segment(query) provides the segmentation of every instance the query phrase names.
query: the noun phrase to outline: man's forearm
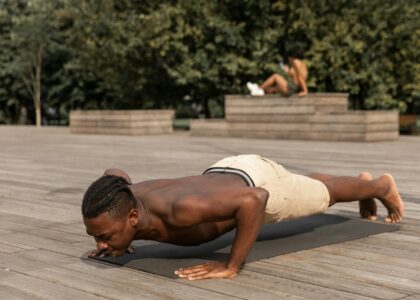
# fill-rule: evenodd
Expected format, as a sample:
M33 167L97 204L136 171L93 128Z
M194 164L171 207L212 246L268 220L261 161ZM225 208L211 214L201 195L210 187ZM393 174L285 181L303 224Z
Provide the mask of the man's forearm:
M308 91L306 83L304 79L300 77L299 76L298 81L300 86L303 92L307 93Z
M264 218L264 215L266 199L262 202L261 199L251 199L245 202L240 208L235 216L237 229L235 239L233 244L228 262L226 266L233 271L237 272L244 261L257 237Z

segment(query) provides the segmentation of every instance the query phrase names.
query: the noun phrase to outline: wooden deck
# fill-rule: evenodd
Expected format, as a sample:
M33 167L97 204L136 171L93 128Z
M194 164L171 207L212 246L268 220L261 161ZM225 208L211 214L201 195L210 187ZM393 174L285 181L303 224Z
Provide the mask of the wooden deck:
M191 137L183 133L160 136L110 136L69 134L69 128L54 128L12 127L0 126L0 299L219 299L407 299L420 299L420 137L401 137L395 142L366 143L263 140ZM87 236L81 219L80 206L84 189L108 167L119 167L125 169L135 181L157 178L170 178L196 174L221 157L240 153L258 153L278 161L293 171L300 173L325 172L340 175L357 175L359 171L368 170L377 176L386 171L394 174L406 205L406 215L400 231L381 234L357 240L294 253L248 264L237 278L226 280L210 280L193 282L168 279L137 271L82 259L82 254L94 247L93 240ZM357 214L357 203L334 206L328 213L351 215ZM380 208L379 215L384 216L385 210Z

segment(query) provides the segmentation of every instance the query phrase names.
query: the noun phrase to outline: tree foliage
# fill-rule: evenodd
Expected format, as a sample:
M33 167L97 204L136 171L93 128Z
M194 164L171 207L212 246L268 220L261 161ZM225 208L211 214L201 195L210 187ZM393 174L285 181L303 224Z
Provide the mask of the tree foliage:
M192 114L191 103L207 116L220 115L224 94L246 93L245 86L246 81L261 81L271 73L277 71L279 61L285 61L284 52L297 46L304 48L310 70L309 87L311 92L349 92L355 108L379 109L398 108L402 111L413 111L420 96L420 62L419 58L420 34L420 4L415 0L396 1L380 0L322 0L312 1L290 0L192 1L112 0L106 1L84 0L59 0L55 1L25 0L10 1L0 0L0 121L17 123L24 107L28 112L29 122L34 122L34 104L23 80L28 74L27 57L36 52L29 42L33 40L42 45L43 52L41 84L43 109L50 122L65 123L69 110L77 108L176 108L179 114Z

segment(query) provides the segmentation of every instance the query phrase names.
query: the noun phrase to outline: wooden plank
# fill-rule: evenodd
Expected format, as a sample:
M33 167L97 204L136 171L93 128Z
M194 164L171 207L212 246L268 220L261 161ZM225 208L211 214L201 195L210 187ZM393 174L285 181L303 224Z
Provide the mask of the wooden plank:
M153 115L172 115L174 114L174 110L169 110L161 109L163 110L157 109L159 110L149 109L151 110L144 109L146 110L74 110L70 112L71 115L76 116L110 116L115 115L119 116L123 115L128 116L136 116L140 115L142 116Z
M261 106L259 107L228 107L224 110L226 115L235 114L294 114L292 115L299 114L311 114L315 113L315 106L287 106L281 107L283 106L267 107Z
M314 106L314 98L309 97L303 98L284 98L286 97L280 98L265 97L251 98L231 98L227 97L225 100L225 107L229 108L250 107L258 107L267 106L271 107L286 106Z
M165 120L133 121L119 121L97 120L79 120L72 122L71 127L95 127L99 126L103 127L132 128L144 128L157 126L160 127L167 127L165 126L172 127L172 120Z
M416 300L420 299L420 293L417 293L413 294L409 296L398 299L400 300Z
M392 130L393 125L379 125L370 129L378 131L370 133L363 124L344 124L326 125L322 124L264 123L247 123L233 122L229 123L224 121L206 123L204 120L199 122L192 122L190 126L192 135L197 136L201 135L206 136L230 136L237 137L260 138L291 139L307 139L316 140L339 141L379 141L394 140L398 139L399 135L398 131Z
M287 131L285 132L298 131L311 131L311 124L293 123L251 123L253 124L245 123L230 123L229 126L229 130L236 131L272 131L279 132Z
M420 281L420 271L412 268L401 267L393 262L391 257L381 263L369 261L370 255L367 255L363 258L356 258L344 256L340 254L332 254L319 249L315 249L312 251L291 254L290 258L302 261L306 260L308 261L330 265L329 264L356 270L367 271L378 274L380 276L384 275L398 277L407 281L416 282Z
M85 115L82 114L78 115L73 115L70 120L72 124L76 122L85 121L92 122L96 121L117 122L139 122L143 121L145 122L158 120L159 121L168 121L172 120L172 115L168 114L163 114L155 115L151 114L141 115L119 115L121 114L113 115Z
M352 111L343 113L304 115L305 114L295 115L286 115L264 114L230 114L226 116L226 121L231 122L268 122L272 123L299 122L299 123L304 122L319 124L360 124L374 125L375 124L394 124L394 128L398 128L398 124L393 116L385 112L382 117L377 113L378 118L371 118L369 115Z
M305 257L305 259L298 259L286 262L279 258L270 259L264 263L264 267L271 269L276 267L272 265L279 265L283 267L288 267L299 270L314 270L314 272L336 277L337 278L353 279L362 282L380 286L386 286L390 289L395 291L401 294L417 292L419 290L418 281L384 274L378 274L367 269L363 270L348 267L338 264L326 263L315 261ZM344 261L344 257L340 259Z
M318 113L326 114L335 113L343 113L347 111L347 104L345 105L315 105L315 112Z
M110 299L108 298L99 296L79 290L78 287L74 287L58 284L54 280L48 281L43 280L32 276L19 273L13 273L12 275L6 276L1 276L1 286L5 286L16 290L20 293L27 294L34 298L49 299L55 300L58 299L70 299L68 300L79 299L95 300L100 299Z
M315 280L313 281L307 280L303 280L297 276L279 276L269 271L256 268L253 266L248 266L241 272L241 276L236 278L236 280L253 288L260 287L272 291L286 291L291 294L308 299L367 299L366 297L352 293L350 293L345 290L335 289L333 285L326 285L324 286Z
M2 285L1 281L0 283L0 297L1 299L14 300L33 300L34 298L34 296L30 294L24 292L8 286Z
M402 268L409 273L412 270L416 271L420 270L420 260L411 259L410 257L405 258L399 257L393 257L386 255L378 253L372 252L366 253L363 246L357 249L353 249L345 247L341 245L329 245L329 246L313 249L314 252L318 252L330 254L335 255L341 257L348 257L358 259L362 261L367 261L371 263L381 265L388 264L392 267L393 266L398 266L398 268ZM363 266L363 262L359 265Z
M230 123L232 122L245 123L245 122L250 123L258 122L275 123L284 123L288 122L297 123L305 123L309 122L312 115L304 114L295 115L291 114L286 115L264 114L252 115L254 114L230 114L226 116L226 121Z
M134 128L111 128L91 127L71 127L71 133L95 134L99 134L122 135L134 135L157 134L168 134L174 131L173 130L172 127L168 128L138 128L140 129Z
M319 270L312 268L310 264L307 269L295 268L293 261L287 260L290 266L281 265L261 262L248 265L245 269L245 275L251 274L250 277L254 279L257 278L262 282L269 282L266 287L271 289L273 285L282 287L286 286L290 291L290 286L278 279L283 279L283 281L297 283L301 283L306 289L312 286L316 287L315 296L303 295L311 299L324 299L349 298L354 297L356 298L377 297L381 299L395 299L407 295L407 293L398 292L370 283L362 282L356 278L342 277L338 276L335 281L331 281L331 276ZM325 294L316 295L320 290L320 286Z
M398 124L399 116L399 112L394 110L395 111L368 111L366 112L367 122L371 123L388 122L392 122Z
M99 273L97 267L93 269L88 265L79 264L66 265L63 270L59 272L56 271L52 274L46 270L39 272L42 276L54 277L67 282L73 282L79 286L87 284L86 289L90 288L96 281L100 283L108 281L110 287L117 291L124 290L129 293L134 294L143 290L150 293L154 293L158 296L174 297L177 299L273 299L280 296L290 296L286 293L273 293L272 291L260 288L252 289L241 283L237 283L235 279L220 281L200 281L194 282L180 279L176 280L172 280L133 270L122 268L118 275L115 275L115 267L102 266ZM81 274L77 276L72 276L73 271ZM131 284L127 285L128 280ZM297 299L299 297L291 297Z
M305 97L300 97L296 95L292 95L291 97L285 97L279 94L269 94L262 96L252 96L248 94L247 94L225 95L225 99L287 99L294 98L299 99L312 98L345 98L347 99L349 94L345 93L310 93Z
M173 131L172 126L172 119L174 114L174 110L165 110L161 111L157 110L141 111L129 111L131 110L123 111L98 110L94 111L75 111L70 113L70 129L71 133L83 133L112 134L135 135L157 134L170 133Z
M368 142L377 141L390 141L397 140L399 137L399 132L397 131L388 131L386 132L367 132L365 136L364 140Z

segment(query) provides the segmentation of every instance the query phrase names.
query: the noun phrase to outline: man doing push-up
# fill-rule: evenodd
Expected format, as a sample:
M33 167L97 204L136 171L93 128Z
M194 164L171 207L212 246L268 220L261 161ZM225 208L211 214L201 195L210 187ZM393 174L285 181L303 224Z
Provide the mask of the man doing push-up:
M84 196L82 207L82 214L87 233L95 238L98 248L89 255L94 256L118 256L132 251L130 245L133 240L139 239L152 240L180 245L196 245L210 241L236 228L236 234L228 261L224 263L210 262L193 267L176 270L177 276L193 280L211 278L228 278L236 276L257 237L262 224L294 219L324 212L328 207L340 202L359 201L361 218L376 220L376 204L374 198L379 199L389 212L384 222L396 223L401 220L405 206L399 195L395 181L390 174L385 174L374 180L369 173L364 172L357 177L337 177L324 174L312 174L305 176L293 174L272 160L256 155L239 155L222 159L206 170L202 175L171 179L150 180L133 184L128 176L124 171L117 169L106 170L103 176L90 185Z

